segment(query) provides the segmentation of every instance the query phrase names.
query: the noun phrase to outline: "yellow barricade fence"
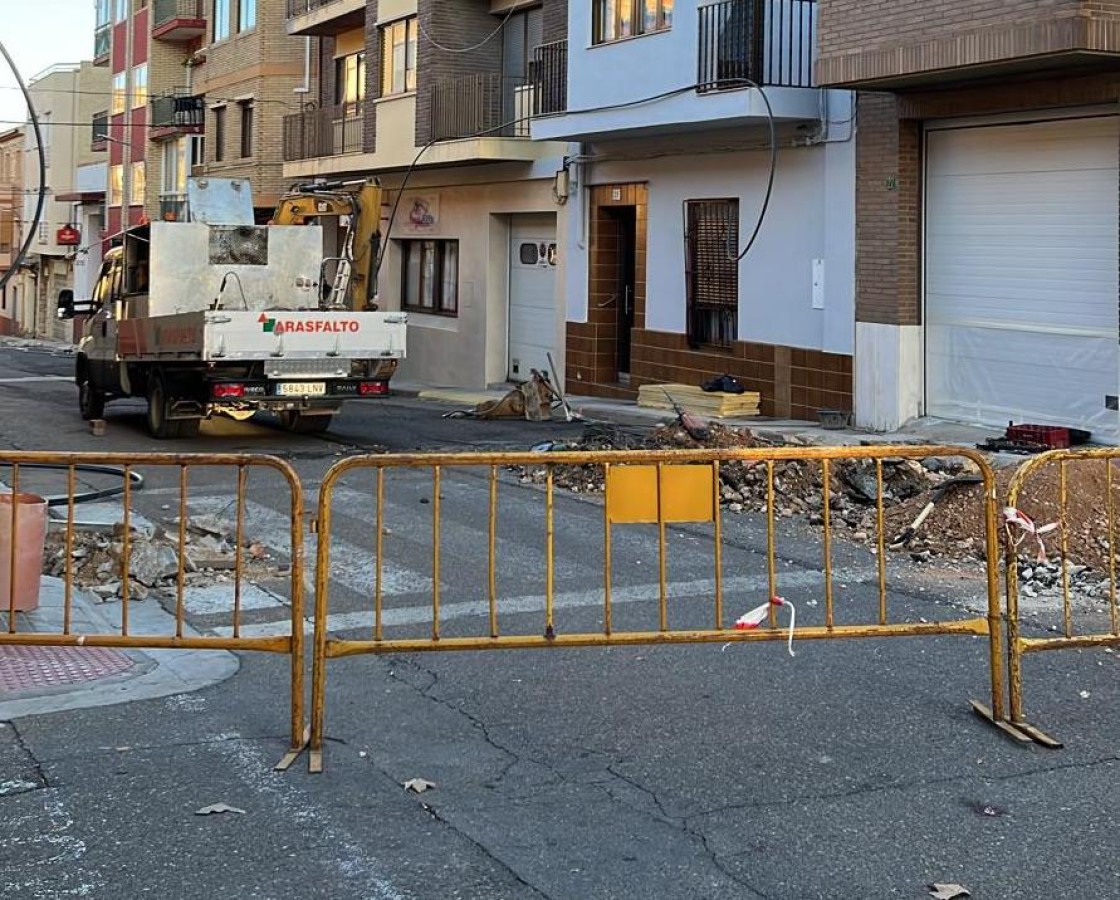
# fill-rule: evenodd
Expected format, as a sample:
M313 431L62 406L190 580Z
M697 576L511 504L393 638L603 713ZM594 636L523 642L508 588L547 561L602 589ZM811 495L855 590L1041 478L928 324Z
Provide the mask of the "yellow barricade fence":
M1005 543L1006 571L1010 726L1044 745L1056 748L1063 746L1059 741L1026 720L1023 702L1023 659L1026 654L1058 649L1120 646L1120 607L1118 603L1117 568L1116 513L1113 496L1116 462L1120 457L1120 448L1051 451L1035 457L1021 465L1012 478L1008 488L1006 513L1020 510L1033 514L1041 499L1048 508L1056 505L1056 521L1043 521L1039 518L1013 516L1006 526L1008 533ZM1090 614L1075 612L1071 591L1069 541L1072 530L1071 519L1087 520L1103 508L1107 517L1108 612L1103 621L1092 622ZM1041 556L1051 552L1056 542L1060 553L1061 619L1059 634L1045 637L1023 637L1018 560L1020 551L1036 552ZM1084 497L1079 498L1079 508L1070 511L1068 484L1070 469L1074 466L1091 475L1106 495L1093 504L1086 504ZM1044 486L1045 498L1033 496L1032 488L1040 487L1040 477L1055 468L1058 472L1056 498L1053 484ZM1083 527L1094 528L1094 523L1088 522Z
M7 558L3 559L6 602L0 605L0 645L256 651L287 655L290 660L290 749L276 768L288 768L306 744L304 708L303 491L297 473L284 461L268 456L228 454L0 452L0 478L10 490L6 510L0 509L0 543ZM243 635L243 595L254 548L246 531L246 506L251 489L264 490L272 498L285 487L289 496L290 536L281 551L291 569L280 574L290 594L290 631L282 636ZM219 519L234 541L228 577L217 602L229 625L212 634L191 633L186 624L189 571L194 567L191 519L200 512L191 503L203 495L209 500L210 519ZM50 521L50 551L61 560L63 592L61 615L50 621L48 631L40 620L33 629L19 606L26 589L20 583L21 554L43 539L42 522L32 526L22 510L30 501L41 507L38 494L50 487L64 488L49 499L55 514ZM119 584L119 601L98 606L112 627L92 631L88 622L75 622L74 594L82 588L76 570L91 550L78 547L82 531L90 526L82 521L81 501L112 496L111 513L96 524L104 539L102 573ZM164 541L171 553L164 553L160 579L174 595L173 622L160 634L136 630L136 605L147 588L134 576L145 537L140 523L173 515L178 514ZM120 479L116 491L106 478ZM32 573L37 588L39 571Z
M354 457L340 462L325 475L319 493L310 758L311 771L322 771L328 660L358 654L780 640L871 638L925 635L987 636L990 665L990 705L973 701L976 711L1006 731L995 476L980 453L953 446L779 447L721 450L426 454ZM888 616L887 544L884 504L884 468L929 457L965 458L973 464L985 488L975 510L984 535L986 615L935 622L915 614L900 622ZM794 478L811 485L820 501L813 519L820 526L820 598L800 607L795 631L774 602L790 579L778 566L776 518L794 514L779 503L784 484ZM852 558L853 546L835 540L834 486L852 465L873 481L874 563L864 550L869 588L858 596L851 590L838 610L834 555ZM670 543L691 540L685 564L694 565L698 537L710 539L706 578L678 589L668 577ZM763 546L758 516L724 516L720 496L732 472L753 482L766 526ZM557 601L558 568L565 587L601 566L601 581L578 595L586 609ZM411 547L411 566L420 557L431 578L423 587L400 588L401 553ZM656 584L642 584L636 532L644 526L647 551L656 535ZM361 535L337 567L332 559L332 532L348 529ZM581 492L603 489L602 507L557 495L557 479ZM741 573L750 540L758 540L752 555L765 557L765 571L748 584ZM733 624L750 589L764 604ZM333 602L346 593L358 611L329 616ZM557 545L557 502L562 510L566 547ZM352 513L335 516L338 493L345 493ZM402 594L424 597L420 606L401 608ZM557 627L558 608L563 614L575 627ZM514 585L529 596L508 596L507 585ZM632 583L615 585L619 571ZM728 610L729 587L737 605ZM357 629L360 637L337 636Z

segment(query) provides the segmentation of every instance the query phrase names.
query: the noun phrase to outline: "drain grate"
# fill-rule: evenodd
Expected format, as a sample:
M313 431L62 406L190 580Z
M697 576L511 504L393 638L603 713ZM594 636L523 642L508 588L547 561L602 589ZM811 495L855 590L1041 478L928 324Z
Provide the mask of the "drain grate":
M110 648L84 647L50 647L11 645L0 647L0 695L40 688L47 688L93 681L121 673L134 666L134 661L125 654Z

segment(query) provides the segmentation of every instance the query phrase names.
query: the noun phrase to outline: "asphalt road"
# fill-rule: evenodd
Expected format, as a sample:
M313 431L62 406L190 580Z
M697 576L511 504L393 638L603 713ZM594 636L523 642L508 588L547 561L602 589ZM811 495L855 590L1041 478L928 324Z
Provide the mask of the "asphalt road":
M201 693L22 719L0 727L0 882L11 897L85 897L580 898L923 898L932 882L961 883L977 897L1120 897L1117 655L1078 650L1027 659L1028 706L1033 715L1069 743L1059 752L1012 744L972 715L966 701L986 692L986 643L979 638L939 638L796 643L793 659L779 643L355 657L330 662L325 776L269 771L286 746L286 672L280 660L245 654L238 675ZM250 451L276 454L296 466L311 498L332 463L370 450L515 449L579 432L575 426L443 419L447 408L404 397L347 409L328 438L295 437L263 425L222 426L188 444L150 441L139 404L109 407L107 435L93 438L80 421L67 358L0 349L0 445L7 449ZM422 636L430 631L432 486L430 473L419 469L386 478L382 577L389 636ZM486 474L456 468L443 475L441 588L444 635L483 634L486 629ZM502 633L539 634L543 626L544 494L502 471L497 541ZM368 473L347 475L334 497L330 610L335 634L360 635L370 623L376 495ZM558 493L556 511L557 628L562 633L597 630L602 624L602 509L588 497ZM655 628L658 620L655 529L615 529L615 628ZM711 529L670 528L668 573L672 626L706 625L712 618ZM891 569L891 612L898 619L961 618L978 597L976 574L898 566ZM724 536L728 612L736 615L765 598L765 532L751 516L726 517ZM821 621L820 540L809 528L790 523L781 533L779 587L798 604L799 624ZM277 481L250 476L245 530L280 557L286 552L287 500ZM875 604L874 560L859 548L838 545L838 620L856 620ZM194 470L190 482L191 511L230 517L230 473ZM148 472L136 506L152 519L167 519L178 504L177 473ZM282 588L244 620L263 634L283 627L288 612ZM192 623L219 632L230 625L226 611L196 606ZM245 811L203 817L195 810L219 801ZM401 783L418 776L437 785L421 795L407 793Z

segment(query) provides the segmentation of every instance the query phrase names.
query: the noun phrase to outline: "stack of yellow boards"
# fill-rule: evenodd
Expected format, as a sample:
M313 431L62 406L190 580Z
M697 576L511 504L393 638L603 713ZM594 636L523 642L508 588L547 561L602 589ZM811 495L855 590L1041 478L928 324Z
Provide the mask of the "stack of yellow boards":
M703 391L700 387L678 384L648 384L639 386L638 406L646 408L672 410L674 401L684 410L695 415L718 418L731 417L749 417L759 415L760 394L756 392L747 392L739 394Z

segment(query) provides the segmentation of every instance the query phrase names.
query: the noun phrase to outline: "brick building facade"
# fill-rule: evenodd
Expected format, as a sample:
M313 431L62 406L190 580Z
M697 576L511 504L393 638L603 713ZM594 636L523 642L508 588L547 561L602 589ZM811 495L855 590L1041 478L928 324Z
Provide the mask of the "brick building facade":
M886 429L917 415L935 413L991 425L1033 418L1086 428L1103 438L1115 437L1116 353L1116 167L1120 138L1112 136L1120 101L1120 2L1107 0L981 0L968 4L906 0L869 9L857 0L820 0L817 77L823 84L860 89L857 147L856 257L856 406L862 423ZM1072 367L1066 356L1093 358L1094 363ZM1084 280L1080 294L1069 286Z

